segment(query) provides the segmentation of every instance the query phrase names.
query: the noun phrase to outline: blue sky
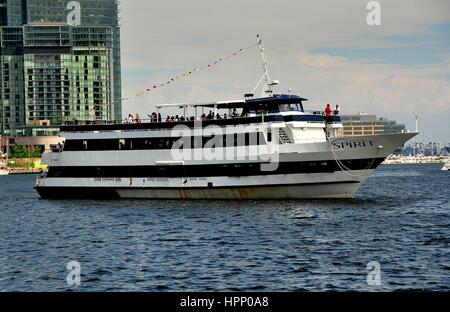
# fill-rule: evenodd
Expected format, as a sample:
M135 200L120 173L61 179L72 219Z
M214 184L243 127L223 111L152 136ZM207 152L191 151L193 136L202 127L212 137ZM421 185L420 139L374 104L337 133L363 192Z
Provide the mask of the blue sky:
M311 52L316 53L326 53L332 55L345 57L351 59L371 59L377 62L384 63L395 64L401 66L422 66L426 65L433 66L439 66L445 63L450 53L450 22L438 25L432 25L428 27L424 33L403 35L384 36L380 36L379 40L385 42L387 46L371 47L367 48L361 47L354 48L350 47L323 47L312 49ZM370 33L365 36L371 36Z
M367 11L365 0L328 0L302 1L280 0L275 3L263 3L258 0L230 0L226 2L213 0L167 1L161 2L134 0L121 2L123 95L130 99L124 103L124 114L139 112L144 116L153 110L155 104L177 102L212 101L241 98L243 94L251 90L261 75L259 52L251 49L229 61L143 96L135 97L136 93L194 67L203 65L256 41L256 34L262 33L272 77L282 82L277 92L285 92L289 89L309 99L308 108L319 109L326 103L340 104L344 113L366 112L394 119L414 130L414 111L420 113L421 137L450 142L450 78L450 0L413 0L379 1L381 8L381 26L369 26L366 22Z

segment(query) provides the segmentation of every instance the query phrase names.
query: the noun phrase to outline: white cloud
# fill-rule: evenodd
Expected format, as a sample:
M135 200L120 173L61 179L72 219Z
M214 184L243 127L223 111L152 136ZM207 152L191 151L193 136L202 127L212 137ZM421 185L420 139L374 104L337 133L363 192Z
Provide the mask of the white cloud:
M434 79L429 77L436 73L426 68L404 68L388 64L347 59L342 57L337 57L325 54L301 53L297 58L298 70L307 76L305 90L312 89L313 97L312 104L317 105L332 101L340 105L348 112L365 110L372 113L399 114L411 111L419 111L425 114L434 114L438 111L448 113L450 109L450 82L446 79Z
M375 47L387 43L382 41L381 37L386 36L426 33L428 25L449 21L450 2L446 0L423 1L415 0L380 1L382 9L382 26L372 28L366 24L366 0L353 0L339 1L329 0L303 1L281 0L274 2L263 2L259 0L234 0L224 1L198 0L180 1L170 0L161 2L134 0L124 2L121 6L122 42L125 68L174 68L188 64L194 65L209 55L219 55L224 51L248 45L257 33L263 34L267 43L282 54L287 51L300 50L306 51L316 47Z
M215 58L223 56L256 41L255 35L261 32L266 46L272 78L281 80L280 92L290 89L310 99L309 107L320 108L328 102L341 104L344 111L349 113L365 111L394 118L400 121L408 119L411 111L416 110L430 117L449 113L450 101L450 58L442 66L419 64L408 67L386 64L370 59L355 60L322 53L309 53L314 49L328 47L347 48L380 48L404 46L405 42L385 41L384 36L429 34L429 26L450 21L450 0L423 1L417 0L380 1L382 10L382 26L369 27L366 23L366 0L327 1L323 0L309 1L282 0L275 2L263 2L259 0L233 0L225 1L197 0L181 1L169 0L161 2L135 0L122 2L122 56L124 96L134 95L136 91L164 81L172 76L191 68L204 65ZM261 74L259 55L256 48L226 63L143 97L131 99L124 104L124 112L138 112L145 114L152 111L155 103L205 101L238 98L251 90ZM450 132L449 125L437 125L430 122L427 126L430 133ZM145 75L134 76L135 70Z

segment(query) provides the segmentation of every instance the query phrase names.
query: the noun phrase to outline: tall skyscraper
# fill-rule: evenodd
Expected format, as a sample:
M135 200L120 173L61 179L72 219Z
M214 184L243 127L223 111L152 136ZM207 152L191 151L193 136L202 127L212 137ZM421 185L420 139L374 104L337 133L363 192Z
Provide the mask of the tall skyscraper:
M121 120L121 94L120 31L118 21L118 0L0 0L0 135L25 135L27 126L44 124L59 125L67 121L100 119L105 120L110 119Z

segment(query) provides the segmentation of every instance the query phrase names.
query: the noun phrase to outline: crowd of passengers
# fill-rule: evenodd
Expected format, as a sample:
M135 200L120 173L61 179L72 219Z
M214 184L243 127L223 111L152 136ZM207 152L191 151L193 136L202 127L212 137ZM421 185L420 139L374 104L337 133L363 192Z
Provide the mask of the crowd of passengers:
M241 117L245 117L246 115L244 112L239 115L235 107L229 116L226 112L222 115L218 114L220 113L214 114L210 109L208 115L204 114L197 118L197 120L205 121L208 120L216 120L232 118ZM196 119L194 116L188 117L181 116L175 115L177 116L167 116L163 122L174 122L195 121ZM333 111L328 103L324 110L325 111L321 113L326 116L340 115L340 109L338 104ZM147 120L151 123L159 123L163 121L160 113L152 112L154 113L146 115L150 118ZM133 118L133 114L129 114L127 118L125 118L125 123L132 123L139 124L143 122L138 113Z
M214 114L211 110L208 115L203 114L199 117L197 117L197 120L205 121L206 120L213 120L233 118L240 117L245 117L245 113L241 114L238 114L237 110L235 108L229 116L226 112L222 115L218 113ZM175 115L177 116L167 116L164 122L174 122L195 121L196 119L194 116L188 117L181 116ZM160 113L153 112L152 114L147 114L148 118L146 121L153 123L163 122L162 117ZM132 123L139 124L143 122L138 113L134 115L130 114L125 119L125 123Z

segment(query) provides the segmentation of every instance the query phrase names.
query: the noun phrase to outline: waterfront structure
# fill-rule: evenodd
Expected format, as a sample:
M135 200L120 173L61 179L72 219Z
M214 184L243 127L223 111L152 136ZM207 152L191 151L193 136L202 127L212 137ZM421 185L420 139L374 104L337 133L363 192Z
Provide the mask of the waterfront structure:
M407 132L406 128L404 124L397 124L397 122L386 118L379 118L375 115L363 113L352 115L342 115L343 131L342 136L357 136L376 135L387 134L402 133Z
M85 0L73 1L51 0L0 0L0 134L11 136L23 136L31 134L52 135L57 127L67 121L82 120L121 120L121 111L120 36L118 21L118 2L114 0Z

